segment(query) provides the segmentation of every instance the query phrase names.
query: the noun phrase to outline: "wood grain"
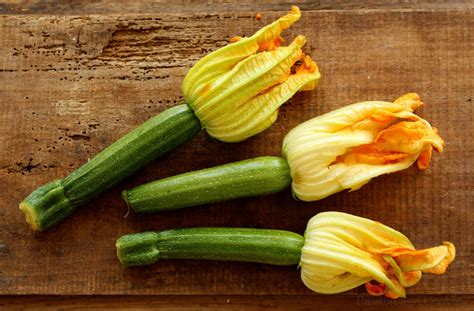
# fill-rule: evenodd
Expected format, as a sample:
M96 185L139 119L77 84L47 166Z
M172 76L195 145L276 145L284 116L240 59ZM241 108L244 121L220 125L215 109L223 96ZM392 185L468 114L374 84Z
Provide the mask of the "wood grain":
M310 11L285 35L288 40L300 33L308 36L306 51L316 60L322 71L321 84L316 92L299 94L281 109L279 120L270 130L245 142L231 145L215 143L203 133L168 156L154 163L102 197L81 209L56 228L40 234L29 231L17 204L36 187L48 181L65 176L110 143L151 116L182 101L180 84L187 70L203 55L223 45L234 35L248 35L279 16L282 12L263 12L263 20L255 21L253 12L60 16L0 16L0 106L0 183L3 187L0 203L0 294L203 295L301 295L315 297L301 284L296 267L274 267L254 264L189 261L164 261L151 267L123 269L115 257L114 241L119 235L140 231L195 226L237 226L286 229L302 233L309 218L319 211L338 210L378 220L403 232L420 248L436 245L445 240L453 241L459 250L456 261L444 276L424 276L419 284L408 290L408 295L474 294L472 222L473 176L473 41L474 14L472 10L418 11L397 10L381 11ZM400 173L378 178L357 192L338 194L319 202L305 203L293 201L289 190L272 196L226 202L198 208L147 216L131 215L125 219L126 208L119 195L121 190L153 179L260 155L278 155L284 134L295 125L312 117L349 103L370 99L391 100L409 91L419 92L427 105L419 112L438 129L447 143L445 152L434 157L431 167L422 173L413 168ZM350 292L347 297L367 296L360 288Z
M415 310L438 311L471 311L474 304L474 299L472 295L414 295L402 300L390 300L377 297L356 297L344 295L315 295L309 296L305 295L281 296L225 295L221 296L217 295L181 295L177 296L168 295L166 296L34 296L26 297L18 296L0 297L0 308L7 310L66 310L70 311L79 310L157 310L227 310L231 311L238 310L309 310L327 311L340 310L343 305L346 310L380 311L378 310L409 311Z
M288 1L263 1L243 0L239 1L187 0L164 1L148 0L135 1L130 0L14 0L7 0L0 3L0 14L33 14L66 15L105 14L141 13L148 14L179 13L202 13L217 12L221 13L236 12L279 11L286 11L290 5L297 5L304 11L315 10L387 10L398 9L421 10L458 10L473 9L474 3L470 0L452 0L448 1L430 0L360 0L356 1L338 0L328 0L306 1L302 0Z

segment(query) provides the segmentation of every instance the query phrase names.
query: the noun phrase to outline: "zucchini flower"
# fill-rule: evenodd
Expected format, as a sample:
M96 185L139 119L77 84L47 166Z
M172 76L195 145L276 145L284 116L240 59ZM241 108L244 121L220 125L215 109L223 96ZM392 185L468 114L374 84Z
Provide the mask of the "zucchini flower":
M123 266L140 266L152 264L162 259L194 259L254 262L275 265L300 265L302 282L310 289L316 292L326 294L338 293L349 290L365 283L369 293L373 295L384 295L389 298L405 297L404 287L414 286L420 279L422 272L438 274L443 274L455 256L455 246L447 241L440 246L422 250L416 250L409 240L403 234L377 222L343 213L335 212L326 212L317 215L310 220L304 237L296 233L282 230L241 228L189 228L175 229L158 232L145 232L122 236L116 241L117 255Z
M293 193L299 199L306 201L318 200L345 189L357 190L373 177L406 169L416 162L420 170L428 167L433 149L439 152L443 150L443 141L435 129L425 120L413 113L422 103L416 93L409 93L392 102L370 101L353 104L328 113L305 122L290 131L284 140L283 153L287 160L291 171Z
M306 55L301 50L306 41L304 36L297 36L289 46L280 46L283 40L280 36L281 32L289 27L301 17L298 7L293 6L291 12L247 38L235 37L231 39L232 43L207 55L194 65L185 78L182 85L182 90L187 103L194 111L203 126L212 137L225 142L238 142L261 132L271 126L277 118L278 108L300 90L311 90L315 88L320 75L317 65Z
M373 101L353 104L304 122L288 133L283 143L283 157L264 156L181 174L145 184L123 191L122 196L129 206L137 213L148 213L182 208L239 198L272 194L292 186L294 196L304 201L318 200L345 189L356 190L369 181L373 177L402 170L417 162L420 169L428 168L433 147L437 151L442 152L444 142L428 122L412 112L422 104L417 94L408 94L392 102Z
M389 298L405 297L405 287L413 286L420 281L422 273L443 274L455 257L455 246L449 242L443 242L443 245L426 249L417 250L406 236L399 232L378 222L363 218L339 212L325 212L315 216L308 222L300 263L302 280L307 287L316 292L326 294L340 293L354 288L364 284L369 294L374 295L384 295Z

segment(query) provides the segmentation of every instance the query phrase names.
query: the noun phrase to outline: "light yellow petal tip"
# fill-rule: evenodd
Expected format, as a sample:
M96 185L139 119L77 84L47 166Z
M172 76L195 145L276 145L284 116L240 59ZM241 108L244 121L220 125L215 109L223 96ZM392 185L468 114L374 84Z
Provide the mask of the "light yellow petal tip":
M394 104L398 104L403 106L405 110L413 112L414 111L418 108L423 105L423 102L421 101L420 96L416 93L408 93L398 98L394 101Z
M294 5L291 8L291 13L296 15L300 16L300 10L298 6Z
M251 37L235 37L230 40L232 43L204 57L191 69L184 79L182 89L187 103L192 108L206 130L212 137L224 142L237 142L242 141L265 130L273 124L277 118L279 107L291 98L298 91L315 89L320 76L318 66L309 56L305 56L302 49L306 42L306 36L299 35L287 46L281 46L283 42L280 34L300 18L301 14L298 7L293 6L291 12L259 30Z
M397 99L393 103L372 101L357 103L336 110L302 123L287 134L283 146L283 152L288 161L293 179L292 185L294 196L305 201L312 201L321 199L345 189L357 190L374 177L406 169L416 162L420 169L428 168L433 150L443 152L444 142L436 130L425 120L412 112L422 104L419 96L415 93L409 93Z
M300 10L297 6L293 6L288 14L284 15L274 22L262 28L249 38L251 40L255 40L258 46L258 51L269 51L274 50L280 46L284 41L281 36L281 33L285 30L291 27L291 25L298 21L301 16Z
M306 37L302 35L298 35L292 42L290 45L291 46L293 46L301 48L306 44Z
M310 219L305 234L305 240L300 263L302 280L306 286L316 292L329 294L340 293L354 288L364 284L368 293L375 296L383 296L394 299L406 296L405 288L413 286L421 280L422 272L441 274L445 272L447 267L455 258L455 246L449 242L445 242L440 246L422 250L416 250L406 236L399 232L378 222L344 213L336 212L325 212L317 215Z

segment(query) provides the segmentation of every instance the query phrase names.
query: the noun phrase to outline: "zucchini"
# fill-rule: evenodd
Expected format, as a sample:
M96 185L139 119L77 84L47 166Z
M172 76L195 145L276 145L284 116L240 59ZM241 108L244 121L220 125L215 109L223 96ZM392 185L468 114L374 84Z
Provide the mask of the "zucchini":
M291 182L290 172L287 162L281 157L265 156L187 173L159 180L130 189L122 192L122 197L136 213L145 213L177 209L187 207L237 198L257 196L278 192L289 186Z
M276 265L299 265L304 239L301 235L292 232L280 230L239 228L184 228L157 232L146 232L121 236L116 242L117 255L121 263L125 266L140 266L152 264L161 259L196 259L252 262Z
M201 128L200 121L185 103L171 108L150 119L109 146L91 160L63 179L54 181L43 186L34 191L20 204L20 209L25 213L27 221L34 230L43 230L56 224L73 212L76 208L86 203L97 196L102 192L112 187L153 160L174 149L194 136Z

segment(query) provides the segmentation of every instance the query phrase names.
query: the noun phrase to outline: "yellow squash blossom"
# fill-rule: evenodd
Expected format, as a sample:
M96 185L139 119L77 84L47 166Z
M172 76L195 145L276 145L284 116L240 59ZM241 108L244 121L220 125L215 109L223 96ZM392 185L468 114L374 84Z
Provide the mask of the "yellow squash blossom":
M416 161L420 169L428 168L433 148L440 153L443 149L443 141L434 128L425 120L413 113L422 103L416 93L409 93L392 102L370 101L358 103L341 108L305 122L290 131L284 140L283 151L291 170L293 192L296 197L304 201L318 200L345 189L357 190L373 177L406 169Z
M298 7L293 6L291 12L247 38L236 37L232 39L232 43L209 54L196 63L188 73L183 81L182 88L186 102L192 108L204 127L210 135L219 140L226 142L237 142L259 133L271 126L277 118L278 108L300 90L311 90L315 88L320 75L317 65L306 55L301 50L306 41L305 36L297 36L289 46L280 46L283 40L280 36L281 32L289 27L301 17Z
M423 272L428 273L443 274L455 257L455 247L451 242L445 242L440 246L417 251L407 237L399 232L378 222L344 213L336 212L325 212L315 216L308 222L300 263L302 280L307 287L316 292L326 294L340 293L354 288L365 283L368 292L373 295L384 295L390 298L405 297L405 287L413 286L420 281Z

